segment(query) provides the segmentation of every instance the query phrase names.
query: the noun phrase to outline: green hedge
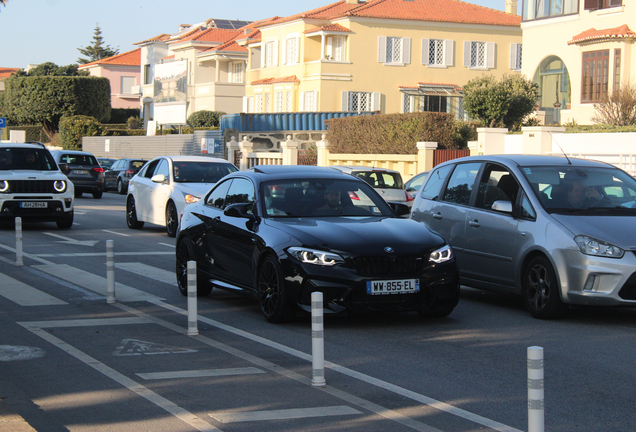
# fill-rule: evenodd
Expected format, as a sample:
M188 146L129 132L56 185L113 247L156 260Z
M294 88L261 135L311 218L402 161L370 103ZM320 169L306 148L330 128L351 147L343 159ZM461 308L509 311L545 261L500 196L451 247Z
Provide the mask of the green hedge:
M61 144L64 149L69 150L82 150L82 137L101 135L101 125L94 117L78 115L76 116L67 116L62 118L59 123Z
M447 113L440 113L425 112L421 113L392 114L368 116L345 117L325 121L330 152L343 154L417 154L417 142L428 141L437 142L440 149L454 148L453 131L455 120L453 114Z

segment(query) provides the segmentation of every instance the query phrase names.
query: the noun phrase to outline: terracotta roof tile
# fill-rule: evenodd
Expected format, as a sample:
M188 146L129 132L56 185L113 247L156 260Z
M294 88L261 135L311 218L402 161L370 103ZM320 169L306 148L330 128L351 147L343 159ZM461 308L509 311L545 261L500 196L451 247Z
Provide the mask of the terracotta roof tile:
M320 31L333 32L351 32L351 30L341 25L337 24L329 24L321 27L309 30L307 30L303 33L308 34L315 33Z
M289 21L299 19L334 19L344 17L361 17L406 20L460 23L511 26L520 26L521 17L508 14L501 11L457 0L370 0L356 4L348 4L343 0L329 5L285 18L279 22Z
M223 43L243 33L243 32L237 29L227 29L209 28L204 30L200 30L193 32L188 35L181 38L174 42L196 41L203 42L216 42Z
M614 39L630 39L636 37L636 33L629 29L628 24L624 24L614 28L597 30L593 28L584 31L574 36L572 40L568 41L568 45L576 44L578 43Z
M201 52L227 51L238 52L248 52L247 48L244 47L238 44L237 42L244 33L240 30L233 38L218 46L207 49Z
M84 64L79 66L80 69L90 66L101 65L124 66L141 66L141 48L137 48L137 49L120 54L110 57L98 60Z
M0 79L4 79L10 77L10 75L14 72L16 72L21 69L19 68L12 68L0 67Z
M251 82L250 85L266 85L280 83L300 83L300 80L294 75L290 76L275 78L267 78L254 81Z

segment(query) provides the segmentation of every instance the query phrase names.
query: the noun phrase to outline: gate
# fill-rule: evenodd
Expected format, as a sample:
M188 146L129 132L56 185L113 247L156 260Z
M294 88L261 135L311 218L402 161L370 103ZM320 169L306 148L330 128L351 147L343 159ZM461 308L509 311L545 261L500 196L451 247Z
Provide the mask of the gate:
M443 149L441 150L435 150L433 159L433 166L436 166L444 162L454 159L463 157L470 156L470 150L447 150Z
M298 150L298 165L307 165L316 166L317 164L317 153L316 151L306 150Z

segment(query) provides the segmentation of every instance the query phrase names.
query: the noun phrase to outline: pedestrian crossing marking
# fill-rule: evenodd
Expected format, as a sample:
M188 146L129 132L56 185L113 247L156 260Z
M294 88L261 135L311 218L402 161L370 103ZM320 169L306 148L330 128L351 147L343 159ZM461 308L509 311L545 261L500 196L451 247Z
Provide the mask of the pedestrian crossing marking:
M1 273L0 274L0 295L21 306L41 306L64 305L68 303L39 290Z
M115 263L115 267L135 274L150 278L154 280L174 286L177 286L176 279L176 275L174 271L168 271L163 269L137 262L131 263Z
M197 350L170 346L157 343L144 341L133 339L124 339L121 344L113 353L113 355L118 356L149 355L164 354L191 353L197 352Z
M206 370L191 370L167 372L143 373L135 373L140 377L146 380L159 379L172 379L187 378L210 377L231 376L242 375L263 374L268 373L260 369L253 367L244 367L242 368L208 369Z
M277 410L242 412L216 413L209 413L210 416L221 423L230 423L256 421L294 419L314 417L339 416L344 415L360 415L363 413L349 406L330 406L332 407L309 408L304 408Z

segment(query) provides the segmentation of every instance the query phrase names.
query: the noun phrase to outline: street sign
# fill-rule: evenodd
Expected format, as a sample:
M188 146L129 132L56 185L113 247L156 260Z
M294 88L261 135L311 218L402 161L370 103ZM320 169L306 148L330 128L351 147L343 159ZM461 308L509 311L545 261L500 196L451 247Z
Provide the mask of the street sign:
M0 118L0 129L5 128L6 126L6 118Z

